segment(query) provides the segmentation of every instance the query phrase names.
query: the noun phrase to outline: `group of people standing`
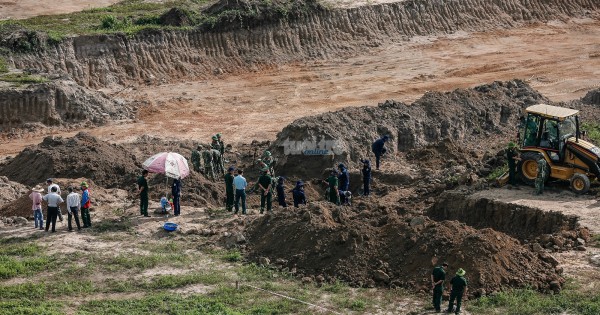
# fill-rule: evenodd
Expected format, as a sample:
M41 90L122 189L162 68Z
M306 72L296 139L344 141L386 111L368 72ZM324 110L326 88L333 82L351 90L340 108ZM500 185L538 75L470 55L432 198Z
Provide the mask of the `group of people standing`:
M454 312L455 314L459 314L461 310L462 300L467 288L468 283L465 277L466 271L460 267L456 272L455 276L450 281L451 289L448 307L446 311L448 313ZM446 271L448 268L448 263L443 263L442 265L434 268L431 275L431 279L433 292L433 305L436 312L441 312L441 306L442 298L446 276ZM456 300L456 306L454 309L454 303Z
M191 157L191 161L194 171L203 173L208 178L214 181L225 173L224 166L225 161L224 157L225 147L221 134L218 133L212 137L212 141L209 147L205 147L200 144L192 151Z
M61 205L65 202L61 195L61 191L59 185L53 183L53 179L50 178L46 180L47 186L47 195L41 196L45 189L38 185L33 188L29 196L32 201L32 207L34 219L34 227L44 231L44 218L42 208L42 202L47 203L46 224L45 231L48 232L51 225L51 232L55 232L56 220L63 221L63 217L61 211ZM73 217L79 231L82 229L79 218L79 214L80 210L83 223L83 228L91 227L91 220L90 213L91 201L87 182L83 181L80 185L81 195L72 186L68 187L68 194L66 197L66 208L68 215L68 230L72 232L72 221Z

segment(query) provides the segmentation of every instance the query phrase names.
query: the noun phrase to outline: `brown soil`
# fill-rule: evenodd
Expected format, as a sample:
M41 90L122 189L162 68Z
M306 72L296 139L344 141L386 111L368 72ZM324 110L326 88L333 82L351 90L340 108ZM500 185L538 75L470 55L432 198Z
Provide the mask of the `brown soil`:
M4 0L0 2L0 20L9 19L22 19L42 15L46 15L67 13L106 6L119 2L121 0L56 0L49 2L34 0Z
M437 257L439 261L448 261L451 274L459 268L466 269L472 294L488 293L507 287L531 286L543 290L548 290L552 281L563 281L554 266L544 261L515 239L491 229L477 230L455 221L434 222L424 217L401 217L393 208L370 208L367 203L359 203L355 208L339 207L317 201L301 211L284 213L274 216L266 216L257 220L247 229L251 256L269 256L273 262L283 258L285 267L298 268L298 272L311 276L323 276L326 281L343 280L359 286L392 285L425 291L429 290L432 257Z

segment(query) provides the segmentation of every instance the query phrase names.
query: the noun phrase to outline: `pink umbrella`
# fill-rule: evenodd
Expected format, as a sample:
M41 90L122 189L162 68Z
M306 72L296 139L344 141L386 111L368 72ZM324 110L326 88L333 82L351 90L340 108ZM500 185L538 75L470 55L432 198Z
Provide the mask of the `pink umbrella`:
M169 152L163 152L155 155L147 159L143 164L143 168L153 173L160 173L164 174L168 177L179 179L184 178L190 174L189 167L186 159L181 155L177 153Z

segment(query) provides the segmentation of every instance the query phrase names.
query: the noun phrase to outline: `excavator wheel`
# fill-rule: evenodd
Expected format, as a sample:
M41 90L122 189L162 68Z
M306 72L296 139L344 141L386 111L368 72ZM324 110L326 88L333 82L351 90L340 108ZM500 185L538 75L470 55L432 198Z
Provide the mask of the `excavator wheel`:
M571 179L570 180L570 186L573 191L578 194L584 194L588 192L590 187L590 179L584 174L579 173L575 173Z
M535 181L537 177L537 162L541 156L541 154L536 152L526 152L521 155L521 159L518 164L517 168L522 181L526 184L531 186L535 185ZM548 166L547 171L546 178L549 178L550 168Z

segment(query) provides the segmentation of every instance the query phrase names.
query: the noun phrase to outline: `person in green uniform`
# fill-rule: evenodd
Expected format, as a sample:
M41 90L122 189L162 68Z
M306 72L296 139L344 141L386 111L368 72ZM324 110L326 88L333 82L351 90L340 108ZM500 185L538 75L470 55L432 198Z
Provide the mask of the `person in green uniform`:
M228 169L228 173L224 176L226 188L226 207L227 211L231 212L233 210L234 200L234 177L233 173L235 168L233 167L229 167Z
M222 160L225 161L224 158L224 153L225 147L223 139L222 141L222 137L221 133L217 133L216 135L218 144L219 144L219 148Z
M201 152L203 163L204 177L209 178L210 178L213 182L215 178L214 173L213 156L210 150L206 150L201 146L199 144L198 148Z
M328 184L329 194L329 201L338 205L340 205L340 201L338 189L339 185L339 183L337 175L337 170L333 169L330 176L326 180Z
M269 175L267 171L263 171L261 175L258 180L258 185L260 189L261 193L261 206L260 213L263 214L265 206L265 201L266 203L267 211L272 213L272 179Z
M201 152L202 148L201 146L198 146L197 149L192 150L191 157L191 159L190 159L193 166L194 171L196 172L200 172L201 168L200 169L201 163L200 158L201 160L200 150Z
M148 171L143 169L142 174L138 179L137 181L138 187L138 193L137 193L140 197L140 209L141 215L146 216L144 217L149 217L148 210L148 185L147 181Z
M433 305L436 312L441 312L441 305L446 271L448 267L448 263L443 263L442 265L434 268L431 275L432 286L433 292Z
M531 117L527 118L525 140L524 146L535 146L537 145L536 140L537 142L538 125L536 121Z
M461 309L462 299L465 292L468 284L466 278L463 276L467 273L461 268L459 268L455 276L451 279L450 283L452 288L451 289L450 297L447 312L451 314L453 307L455 299L456 301L456 305L455 314L459 314Z
M513 142L509 142L508 147L506 153L508 165L509 179L509 184L515 186L517 185L516 171L517 167L517 161L520 160L519 154L516 148L516 144Z
M539 195L543 194L545 179L546 181L547 164L546 159L542 156L541 155L537 162L537 176L535 182L535 188L536 190L534 194Z

